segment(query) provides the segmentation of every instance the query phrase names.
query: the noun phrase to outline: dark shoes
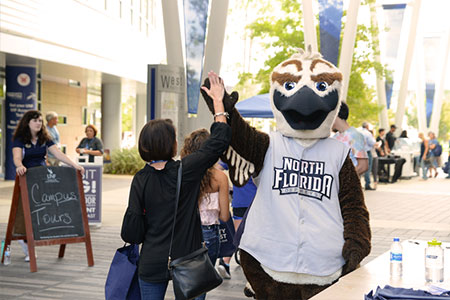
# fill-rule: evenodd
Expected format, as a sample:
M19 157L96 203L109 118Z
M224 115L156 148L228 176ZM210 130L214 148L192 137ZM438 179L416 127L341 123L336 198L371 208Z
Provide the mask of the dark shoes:
M224 262L223 258L220 258L219 261L219 265L217 266L217 270L223 279L231 279L230 268L229 270L229 265L228 265Z
M369 186L368 186L364 188L366 189L364 190L377 190L373 188Z

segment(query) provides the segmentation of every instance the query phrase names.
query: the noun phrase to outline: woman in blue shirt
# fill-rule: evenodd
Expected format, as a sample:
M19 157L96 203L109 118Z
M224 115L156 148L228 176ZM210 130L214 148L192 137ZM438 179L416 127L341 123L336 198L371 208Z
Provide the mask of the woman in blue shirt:
M46 165L45 159L48 151L59 160L84 173L84 168L71 160L70 158L60 151L56 144L52 141L43 123L42 115L39 111L31 110L26 112L19 122L13 136L13 146L12 150L13 154L13 160L16 167L16 172L18 175L22 175L26 173L27 168Z

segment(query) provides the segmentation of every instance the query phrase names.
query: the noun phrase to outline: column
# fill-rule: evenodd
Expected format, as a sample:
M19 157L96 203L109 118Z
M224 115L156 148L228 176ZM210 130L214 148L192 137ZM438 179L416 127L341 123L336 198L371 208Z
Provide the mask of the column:
M343 85L340 97L345 103L346 101L350 75L356 35L357 27L357 20L358 12L360 4L360 0L350 0L349 6L347 12L347 20L345 25L343 39L340 54L339 64L339 68L343 74Z
M312 5L312 1L310 0L303 0L302 3L303 12L304 30L304 36L305 52L310 44L314 52L318 52L317 40L316 29L314 21L315 17L313 11Z
M417 28L419 17L421 2L421 0L415 0L413 3L413 8L408 39L404 64L401 83L400 84L397 108L395 119L395 124L397 127L397 133L401 132L402 128L403 118L405 111L407 92L409 77L414 50Z
M211 69L220 75L221 63L225 33L229 0L213 0L211 3L211 7L207 32L204 63L202 75L202 83ZM203 98L200 93L200 97L198 106L197 117L189 119L189 125L190 131L200 128L209 128L212 121L212 116Z
M102 114L102 124L101 128L102 136L101 136L104 148L105 149L110 149L110 151L116 149L120 149L121 145L121 83L103 83L102 86L102 100L101 104Z
M171 65L180 66L184 66L183 59L183 52L182 47L180 25L178 5L178 0L165 0L161 1L162 5L164 26L167 60L167 64Z
M138 145L139 137L140 132L142 128L146 123L146 113L147 109L146 98L146 94L142 93L138 93L136 96L136 101L134 119L134 124L133 128L134 134L136 138L136 145Z

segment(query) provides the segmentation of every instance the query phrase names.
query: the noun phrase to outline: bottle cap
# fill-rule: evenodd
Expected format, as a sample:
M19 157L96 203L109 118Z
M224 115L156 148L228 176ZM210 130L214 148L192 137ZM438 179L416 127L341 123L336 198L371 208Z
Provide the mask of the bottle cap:
M393 239L394 242L398 242L401 240L397 237L396 237L394 238Z
M431 246L441 246L442 242L441 241L437 241L436 239L431 240L433 241L428 241L428 245Z

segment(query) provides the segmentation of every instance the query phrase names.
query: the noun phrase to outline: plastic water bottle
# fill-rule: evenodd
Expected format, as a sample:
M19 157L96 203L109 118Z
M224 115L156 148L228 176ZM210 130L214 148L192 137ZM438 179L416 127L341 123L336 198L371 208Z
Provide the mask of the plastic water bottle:
M425 250L425 277L427 282L436 283L443 282L444 278L444 250L441 246L441 242L434 239L428 242L428 246Z
M8 265L11 264L11 255L10 248L9 244L6 248L4 255L4 265Z
M401 278L402 276L402 246L400 243L400 239L396 237L393 240L390 251L390 272L391 278Z

